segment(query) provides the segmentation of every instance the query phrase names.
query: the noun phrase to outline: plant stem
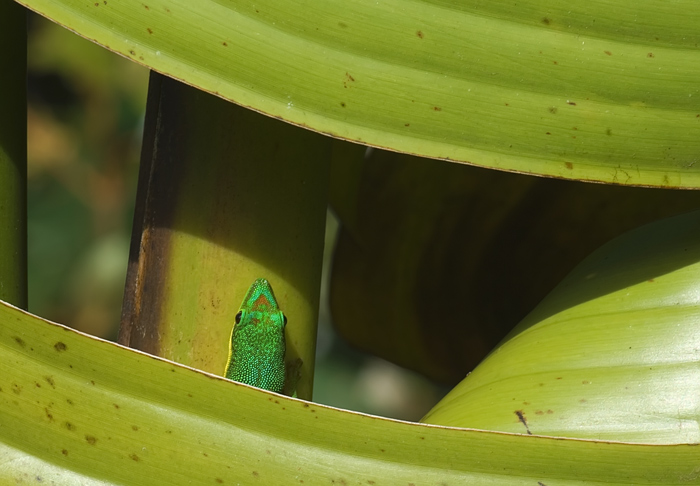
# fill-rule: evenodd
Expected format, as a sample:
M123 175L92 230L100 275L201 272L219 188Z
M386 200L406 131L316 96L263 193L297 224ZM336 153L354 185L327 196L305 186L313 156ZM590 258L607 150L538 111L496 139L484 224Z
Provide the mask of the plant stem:
M0 299L22 308L27 309L27 221L26 182L27 178L26 159L27 122L26 105L26 10L17 3L7 0L0 0L0 73Z

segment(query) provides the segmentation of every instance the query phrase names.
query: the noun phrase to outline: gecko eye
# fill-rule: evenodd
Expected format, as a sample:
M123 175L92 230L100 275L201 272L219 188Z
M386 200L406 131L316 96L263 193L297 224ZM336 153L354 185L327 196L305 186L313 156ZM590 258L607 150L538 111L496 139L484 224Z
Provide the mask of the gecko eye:
M242 316L242 311L240 311L236 314L235 319L235 323L238 324L240 323Z
M283 314L283 320L285 327L287 324L287 319L286 315Z

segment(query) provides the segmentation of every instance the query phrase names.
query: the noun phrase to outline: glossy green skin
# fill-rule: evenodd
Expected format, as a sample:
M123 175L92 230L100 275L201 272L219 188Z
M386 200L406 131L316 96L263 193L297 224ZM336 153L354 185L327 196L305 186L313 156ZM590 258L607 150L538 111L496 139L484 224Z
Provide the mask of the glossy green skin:
M233 328L230 341L230 350L225 375L229 379L281 394L285 381L285 318L277 303L271 287L266 279L257 279L250 287L242 303Z

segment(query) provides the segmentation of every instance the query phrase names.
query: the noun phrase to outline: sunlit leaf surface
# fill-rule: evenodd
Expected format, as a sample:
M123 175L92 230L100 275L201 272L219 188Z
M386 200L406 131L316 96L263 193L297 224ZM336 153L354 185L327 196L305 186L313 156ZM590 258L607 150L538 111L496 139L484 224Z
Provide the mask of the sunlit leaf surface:
M656 222L627 233L602 247L578 266L511 333L488 357L425 418L426 422L535 434L639 442L696 444L700 441L699 416L700 403L700 212L696 212Z
M0 450L2 483L159 485L186 484L328 484L487 484L491 485L542 484L574 485L586 480L598 484L698 484L697 447L684 445L641 445L560 439L404 423L330 408L254 389L81 334L23 312L5 304L0 304Z
M128 58L193 85L272 116L328 134L394 150L514 171L585 180L667 187L700 187L700 91L699 10L695 1L655 2L529 0L513 3L447 0L423 1L391 0L379 2L367 0L244 1L128 0L20 0L25 5Z

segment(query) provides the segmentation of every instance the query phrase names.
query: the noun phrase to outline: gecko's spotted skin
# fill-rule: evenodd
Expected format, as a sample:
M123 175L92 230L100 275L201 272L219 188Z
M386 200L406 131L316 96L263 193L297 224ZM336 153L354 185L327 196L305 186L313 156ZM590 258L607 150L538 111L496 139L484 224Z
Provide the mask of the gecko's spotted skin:
M285 343L284 330L286 323L286 318L279 307L271 287L266 279L257 279L250 287L237 314L231 336L229 356L225 374L226 378L267 390L279 393L283 391L285 379Z

